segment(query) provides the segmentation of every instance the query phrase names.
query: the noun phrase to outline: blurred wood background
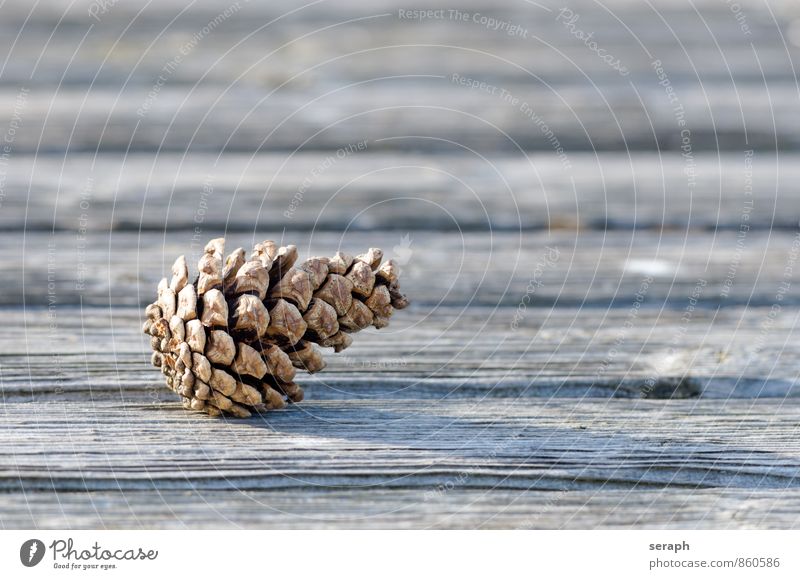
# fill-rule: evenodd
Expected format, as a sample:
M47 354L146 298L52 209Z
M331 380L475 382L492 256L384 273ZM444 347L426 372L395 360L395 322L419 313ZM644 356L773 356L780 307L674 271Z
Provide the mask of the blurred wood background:
M800 526L800 423L797 332L800 241L800 93L795 66L800 48L800 4L793 0L571 0L467 0L420 16L395 0L291 2L8 0L0 5L0 303L7 330L0 335L0 524L4 528L317 528L784 528ZM221 420L185 413L151 366L140 313L176 255L196 258L202 242L223 235L243 247L270 237L297 244L303 255L380 246L400 260L412 308L397 314L389 328L359 338L322 373L305 379L307 400L293 408L246 420Z

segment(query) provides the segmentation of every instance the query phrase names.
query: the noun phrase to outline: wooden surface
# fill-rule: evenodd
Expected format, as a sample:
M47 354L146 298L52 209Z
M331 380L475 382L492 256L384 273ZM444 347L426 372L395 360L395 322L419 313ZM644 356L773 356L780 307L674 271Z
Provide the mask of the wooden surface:
M799 4L793 0L739 0L747 31L725 3L712 0L569 0L578 27L623 61L631 74L620 76L556 19L565 2L464 0L459 8L523 27L526 38L445 17L418 22L397 16L404 3L331 0L304 6L293 2L119 2L92 19L89 2L7 0L0 7L0 266L0 310L6 331L0 337L0 528L787 528L800 526L800 421L798 380L800 111L797 78ZM224 234L235 247L271 238L297 244L303 255L379 246L404 261L403 284L414 302L384 330L364 333L321 374L304 378L306 402L249 420L217 420L184 411L149 363L149 345L140 331L142 311L176 255L197 256L201 243ZM566 149L566 164L535 122L499 95L454 83L454 74L500 88L532 106ZM653 66L659 59L686 113L691 148L682 150L681 128ZM198 33L202 36L156 90L158 78Z

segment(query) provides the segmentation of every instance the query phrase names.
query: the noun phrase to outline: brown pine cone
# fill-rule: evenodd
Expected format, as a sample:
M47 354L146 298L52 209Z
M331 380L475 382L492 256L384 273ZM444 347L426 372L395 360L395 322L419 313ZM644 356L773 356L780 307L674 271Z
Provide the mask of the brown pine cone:
M377 328L386 327L394 310L406 308L408 301L398 288L398 266L391 260L382 263L383 251L373 248L355 258L340 252L331 258L314 257L298 264L297 248L292 245L280 247L270 240L256 245L248 260L242 247L224 258L224 238L209 241L198 264L199 275L190 285L186 259L182 255L173 263L171 280L162 279L158 286L158 299L147 307L143 331L151 336L152 362L166 376L166 385L182 397L184 407L218 416L222 414L246 418L254 411L282 408L288 402L300 402L304 391L294 381L297 368L312 373L324 369L325 363L318 346L340 352L352 343L351 334L372 325Z

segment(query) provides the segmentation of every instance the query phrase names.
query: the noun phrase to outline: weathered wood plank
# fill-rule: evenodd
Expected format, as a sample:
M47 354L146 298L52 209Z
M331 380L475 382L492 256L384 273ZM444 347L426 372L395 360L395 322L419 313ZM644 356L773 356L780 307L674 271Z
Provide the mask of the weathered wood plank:
M495 96L467 89L448 80L453 73L489 82L532 104L570 150L678 149L682 143L672 110L650 62L661 59L680 98L689 110L693 149L798 146L797 87L791 62L799 53L780 33L797 15L796 6L785 2L770 11L760 2L746 2L747 34L727 6L711 3L699 6L699 17L691 11L697 4L661 5L658 13L647 3L618 2L621 19L611 9L599 10L590 2L569 2L580 18L580 30L590 31L605 50L621 59L632 74L622 78L556 19L563 3L548 2L545 10L529 3L481 1L462 7L525 29L527 38L448 17L423 22L397 17L404 2L371 3L333 2L303 9L292 3L262 7L250 2L218 22L183 55L181 49L230 5L153 7L139 2L123 7L118 4L95 20L88 13L88 2L33 9L34 19L21 30L22 43L12 45L31 11L29 3L4 4L5 42L9 57L4 101L13 100L19 83L32 86L24 130L16 137L16 150L178 150L219 150L228 136L226 148L250 151L256 148L290 150L308 138L307 147L336 147L348 142L407 134L437 137L413 141L414 149L441 150L443 138L484 150L550 150L552 146L518 109ZM166 21L171 27L152 47ZM85 101L85 87L99 78ZM0 112L0 127L10 117ZM41 41L55 32L51 45Z
M378 399L400 397L432 401L453 398L542 397L674 397L701 396L707 398L800 397L796 384L798 347L796 320L800 310L786 308L776 318L768 308L680 311L645 308L637 311L584 309L528 310L516 328L512 327L513 311L482 308L439 307L431 311L414 307L396 316L388 330L370 331L345 352L326 356L329 365L322 374L301 377L310 400ZM149 365L150 345L139 329L141 313L138 309L59 308L54 315L43 309L29 308L25 313L15 310L2 311L7 324L22 331L0 335L0 391L7 400L96 399L134 402L173 401L173 395L162 385L160 374Z
M521 304L536 307L616 307L629 310L634 302L650 307L685 309L693 299L702 307L771 306L777 302L786 307L800 304L800 295L782 286L793 279L800 243L800 235L792 232L672 232L650 233L634 231L605 232L569 231L515 233L369 232L284 232L259 230L257 234L228 234L229 248L249 247L267 237L297 244L301 255L330 255L340 248L357 255L369 247L382 247L389 256L403 261L403 286L417 305L429 310L440 304L453 305L519 308ZM82 234L69 232L20 234L13 232L0 233L0 266L5 271L21 272L0 279L0 305L48 306L54 299L57 306L81 304L94 306L145 305L152 301L157 282L168 273L175 258L183 253L194 266L207 240L225 234L224 229L204 229L198 236L194 232Z
M482 155L536 150L561 163L566 170L575 166L569 151L613 150L663 150L679 156L682 139L667 98L651 89L658 86L656 76L642 84L651 90L645 97L632 90L614 99L614 106L602 106L603 95L588 96L584 88L573 95L553 94L550 88L531 89L528 85L497 87L526 94L537 107L521 109L498 103L497 98L458 86L452 82L453 67L447 64L426 80L403 79L375 80L369 92L353 87L327 96L327 91L310 96L306 91L283 91L266 98L268 91L225 87L212 88L170 87L162 89L158 100L148 105L148 88L139 89L138 94L111 89L95 89L85 104L85 88L63 88L57 93L48 88L32 90L26 98L25 128L16 134L15 149L19 152L57 153L64 150L91 153L98 150L114 154L158 150L184 153L316 150L333 150L366 140L376 150L416 149L430 153L455 151L464 146ZM797 88L788 84L776 96L759 85L739 88L739 101L727 86L699 86L683 88L686 100L714 102L712 114L695 109L691 144L693 151L738 151L751 148L798 149ZM19 90L0 90L0 99L13 104ZM10 125L13 113L0 114L0 126ZM148 116L140 118L136 111L149 105ZM759 104L768 96L775 99L768 108ZM305 109L299 104L316 99L316 105ZM434 62L447 60L435 55L427 57ZM52 102L59 104L53 113L47 114ZM553 151L564 147L567 156Z
M759 152L752 154L697 155L695 185L690 188L685 174L686 160L675 154L569 154L574 168L568 171L550 155L496 155L486 160L464 155L423 155L402 152L376 153L373 141L364 150L337 157L335 151L311 153L242 155L168 154L32 156L14 154L4 172L0 230L45 230L135 231L194 230L239 232L297 230L349 230L517 231L521 229L670 229L679 231L716 228L737 231L743 224L753 229L797 229L800 193L792 184L800 180L800 163L796 154Z
M623 57L632 74L621 78L555 19L561 4L469 0L460 6L527 29L526 39L447 18L420 23L396 17L401 2L327 1L264 25L297 5L290 2L251 3L217 25L172 69L154 97L147 94L187 40L226 8L214 2L118 2L94 21L87 1L42 3L7 0L0 9L0 135L12 141L0 167L0 265L0 302L7 331L0 338L0 527L449 527L453 528L796 527L799 456L796 397L798 297L791 290L797 253L797 155L766 151L800 146L794 66L800 50L781 34L800 17L796 1L740 0L752 33L746 36L728 5L712 0L642 2L575 0L569 4L606 50ZM399 237L410 232L413 255L404 277L416 304L386 330L359 341L322 374L306 379L308 400L300 406L245 421L215 420L183 412L148 363L148 345L139 331L140 308L176 254L198 252L199 243L227 231L244 246L267 230L314 252L380 245L408 253ZM566 148L567 169L541 127L516 104L453 81L453 73L503 88L526 102ZM651 64L659 58L687 113L693 155L680 158L680 126ZM365 143L337 158L336 148ZM164 35L162 26L187 7ZM465 145L487 156L467 157ZM641 396L700 399L640 400Z
M37 491L0 493L0 528L90 529L95 528L118 529L288 528L403 529L632 529L790 529L800 527L799 492L795 490L685 489L577 491L495 490L448 488L430 491L370 488L339 490L275 491L143 491L41 492Z
M414 400L384 400L377 401L311 402L253 419L228 421L189 415L177 405L118 405L107 402L43 402L37 405L5 403L0 428L0 444L11 451L0 456L0 487L7 491L39 491L180 490L202 492L213 490L340 489L374 487L434 491L442 485L464 489L571 490L658 489L662 488L793 489L800 487L800 446L797 441L798 408L780 401L605 401L504 399L500 400L449 400L430 405Z

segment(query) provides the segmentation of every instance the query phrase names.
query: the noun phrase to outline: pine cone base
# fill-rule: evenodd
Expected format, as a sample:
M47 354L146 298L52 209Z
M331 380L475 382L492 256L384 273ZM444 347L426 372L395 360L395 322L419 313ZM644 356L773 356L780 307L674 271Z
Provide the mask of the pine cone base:
M383 251L373 248L355 258L339 251L332 257L313 257L297 265L297 247L279 246L270 240L257 244L247 260L245 250L239 247L224 259L224 238L208 242L198 264L198 274L191 284L185 257L179 256L172 266L172 277L162 279L158 286L158 299L145 309L144 332L151 336L152 364L161 369L167 386L181 397L185 408L217 416L249 417L252 413L283 408L288 403L301 402L304 391L295 381L297 371L319 372L327 365L319 348L332 348L337 354L352 344L352 334L370 326L380 329L386 326L394 310L406 308L408 300L399 290L399 268L391 259L382 263Z

